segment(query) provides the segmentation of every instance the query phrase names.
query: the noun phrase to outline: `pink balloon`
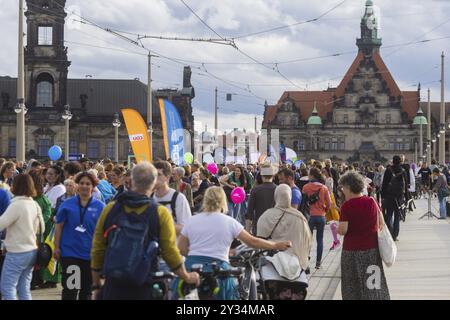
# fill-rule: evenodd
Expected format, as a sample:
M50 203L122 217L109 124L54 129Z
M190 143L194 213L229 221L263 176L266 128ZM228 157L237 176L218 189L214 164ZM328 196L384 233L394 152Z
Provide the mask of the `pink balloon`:
M217 174L219 170L217 164L215 163L212 163L208 164L207 168L210 173L214 175L216 175Z
M237 187L232 191L231 195L231 199L234 204L239 204L245 201L246 195L245 190L241 187Z

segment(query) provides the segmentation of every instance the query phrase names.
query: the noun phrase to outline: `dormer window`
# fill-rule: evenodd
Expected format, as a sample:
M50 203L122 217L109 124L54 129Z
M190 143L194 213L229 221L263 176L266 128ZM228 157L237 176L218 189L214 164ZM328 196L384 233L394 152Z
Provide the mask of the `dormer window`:
M53 28L50 26L39 26L38 29L38 45L52 45L53 43Z

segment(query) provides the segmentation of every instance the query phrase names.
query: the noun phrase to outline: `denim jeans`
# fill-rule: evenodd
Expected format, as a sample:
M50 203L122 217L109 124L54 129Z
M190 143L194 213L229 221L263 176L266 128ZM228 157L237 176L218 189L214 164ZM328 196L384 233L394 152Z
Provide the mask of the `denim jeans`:
M33 268L37 257L37 250L21 253L14 253L8 252L6 255L1 275L1 284L0 284L3 300L17 300L18 297L21 300L32 300L30 288Z
M394 240L396 240L399 234L400 228L400 212L394 198L386 198L383 203L383 206L385 210L385 222L389 229Z
M228 215L232 217L238 221L238 222L242 223L241 221L241 219L242 221L240 212L241 204L236 204L236 205L232 202L228 202Z
M440 198L438 199L439 201L440 212L440 216L441 218L445 218L447 217L446 206L446 198Z
M323 240L324 230L326 222L326 220L324 216L311 216L310 220L309 221L309 225L311 232L313 232L315 228L316 230L317 252L316 265L321 263L322 256L323 250Z
M245 218L247 213L248 205L248 201L249 197L247 197L245 201L241 204L240 213L240 218L239 222L245 226Z

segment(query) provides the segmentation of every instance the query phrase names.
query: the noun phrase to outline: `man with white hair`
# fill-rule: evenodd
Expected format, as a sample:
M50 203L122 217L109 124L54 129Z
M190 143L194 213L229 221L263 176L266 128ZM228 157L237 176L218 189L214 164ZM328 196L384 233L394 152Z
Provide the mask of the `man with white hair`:
M171 270L188 283L199 285L199 275L194 272L188 273L185 268L182 257L177 246L175 227L172 216L168 209L158 204L150 198L156 184L158 172L150 162L142 162L133 168L131 175L132 181L132 191L122 193L116 200L109 203L103 211L99 219L94 236L91 254L91 263L94 297L106 300L147 300L152 299L152 283L146 280L143 284L139 285L130 280L142 276L146 279L150 280L151 273L156 272L159 264L153 249L159 247L161 255ZM129 265L133 267L144 260L144 253L155 258L151 260L151 269L148 273L143 275L135 270L130 270ZM142 256L135 254L135 247L144 242ZM105 276L104 286L102 285L101 274ZM133 230L128 226L133 225ZM155 241L159 245L154 245Z

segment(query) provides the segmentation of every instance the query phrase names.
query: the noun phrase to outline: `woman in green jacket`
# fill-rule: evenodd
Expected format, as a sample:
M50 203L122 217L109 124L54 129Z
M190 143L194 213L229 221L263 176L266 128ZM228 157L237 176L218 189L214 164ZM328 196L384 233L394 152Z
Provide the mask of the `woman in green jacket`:
M34 182L37 195L33 200L38 203L42 211L43 216L45 225L45 230L43 238L44 241L52 230L54 224L53 219L51 203L48 198L44 195L43 191L45 180L41 170L34 169L29 172L29 174L32 178ZM33 275L32 288L38 286L41 288L56 288L57 284L61 279L59 268L59 265L56 272L53 276L47 268L39 270L34 270Z

